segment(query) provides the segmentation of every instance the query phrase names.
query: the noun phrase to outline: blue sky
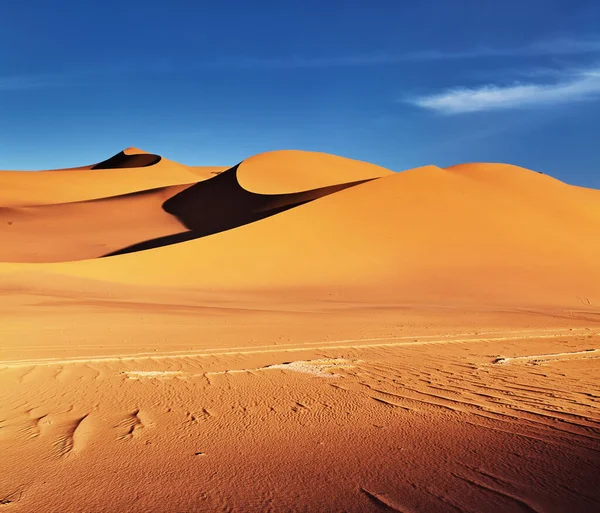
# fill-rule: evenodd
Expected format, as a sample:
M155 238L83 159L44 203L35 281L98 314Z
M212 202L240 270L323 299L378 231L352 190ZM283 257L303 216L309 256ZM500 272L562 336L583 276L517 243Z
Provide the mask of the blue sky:
M74 0L52 2L34 0L3 4L0 37L0 169L33 169L73 166L99 161L131 145L189 164L233 164L250 155L267 150L291 148L324 151L373 162L398 171L426 164L445 166L468 161L503 161L544 172L571 183L600 188L600 3L596 0L543 0L337 1L289 0L241 2Z

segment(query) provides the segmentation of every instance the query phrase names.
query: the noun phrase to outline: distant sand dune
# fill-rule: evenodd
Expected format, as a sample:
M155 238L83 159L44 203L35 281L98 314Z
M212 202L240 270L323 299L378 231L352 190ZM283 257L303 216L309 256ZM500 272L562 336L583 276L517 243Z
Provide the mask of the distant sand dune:
M108 169L125 168L148 167L157 164L163 158L158 155L146 153L132 153L131 151L127 153L123 151L110 158L91 167L91 169Z
M191 168L166 159L162 158L156 164L143 167L125 167L93 169L94 165L75 168L30 172L0 171L0 207L38 206L42 205L75 202L111 197L145 190L174 185L197 183L200 179L207 179L228 168L220 166L205 166ZM130 151L126 149L123 153L126 159L137 158L136 155L129 155ZM140 154L139 158L147 158Z

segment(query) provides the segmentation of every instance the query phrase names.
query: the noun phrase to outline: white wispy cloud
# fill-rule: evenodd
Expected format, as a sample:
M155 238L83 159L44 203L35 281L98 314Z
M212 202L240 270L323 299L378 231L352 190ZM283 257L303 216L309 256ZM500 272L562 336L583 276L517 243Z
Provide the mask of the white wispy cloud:
M566 79L550 84L520 83L505 86L493 85L485 85L473 88L455 88L431 95L418 97L407 101L416 106L446 114L455 114L497 110L522 108L547 105L556 105L591 99L600 98L600 68L590 70L574 72L565 72Z

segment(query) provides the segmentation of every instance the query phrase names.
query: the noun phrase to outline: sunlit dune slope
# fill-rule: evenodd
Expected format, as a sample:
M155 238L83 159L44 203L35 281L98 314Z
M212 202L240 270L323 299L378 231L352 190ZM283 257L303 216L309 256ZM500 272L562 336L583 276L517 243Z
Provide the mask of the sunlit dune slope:
M183 224L163 210L162 205L170 197L185 189L188 185L179 185L95 200L57 204L0 208L0 261L19 262L45 262L78 260L99 257L140 241L177 233L186 230Z
M446 298L467 298L473 301L499 300L517 303L571 304L580 300L600 300L600 205L586 189L571 186L535 172L509 166L475 164L465 168L442 169L431 166L393 174L346 189L251 224L196 240L142 252L101 260L49 265L47 271L115 282L229 289L292 289L316 287L330 291L357 290L362 298L386 297L410 301Z
M599 213L600 195L600 190L568 185L543 173L531 171L514 165L495 163L469 163L452 166L446 169L450 171L464 175L470 178L497 188L503 188L515 197L520 195L524 198L531 198L534 202L543 204L552 201L554 208L565 210L565 214L571 214L582 209L593 217ZM538 186L542 187L538 193ZM563 195L566 190L570 192ZM547 205L548 209L553 206Z
M21 262L47 262L79 260L104 256L111 254L143 250L205 236L235 228L281 212L364 181L335 184L325 187L286 194L256 194L245 190L238 183L239 165L190 186L183 185L167 187L96 200L26 207L0 207L0 235L4 243L0 248L0 261ZM111 159L115 166L131 160L124 152ZM339 180L344 180L343 172L338 171ZM352 161L339 159L343 166ZM135 157L157 157L146 154ZM136 160L142 167L144 161ZM358 174L351 172L353 179ZM293 181L293 174L287 173Z
M107 162L114 162L114 165L124 165L128 163L139 163L149 155L133 147L99 164L101 168L90 166L75 168L32 172L0 171L0 206L5 207L28 206L63 203L102 198L166 186L193 183L210 177L212 171L216 172L223 171L221 167L192 170L188 167L163 158L153 164L140 167L126 167L104 168Z

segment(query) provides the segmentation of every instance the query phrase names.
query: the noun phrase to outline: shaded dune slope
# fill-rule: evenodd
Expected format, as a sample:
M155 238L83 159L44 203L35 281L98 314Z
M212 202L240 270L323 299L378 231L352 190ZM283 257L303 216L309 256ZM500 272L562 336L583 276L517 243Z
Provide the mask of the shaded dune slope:
M186 227L188 231L144 241L108 254L110 256L150 249L207 236L242 226L276 214L350 187L360 184L369 179L323 187L301 192L265 195L252 193L241 187L238 181L239 165L209 180L195 184L167 200L163 205L163 209L176 218Z
M51 266L53 272L123 283L237 289L319 288L329 290L357 290L357 297L417 301L445 298L467 298L472 301L508 301L512 304L551 303L581 304L579 297L592 303L600 301L600 205L588 191L521 168L508 170L517 173L518 193L501 185L506 178L501 167L491 171L487 165L481 163L472 175L456 170L446 170L430 166L407 171L357 185L240 228L219 233L214 236L115 258Z
M104 161L92 166L91 169L106 169L127 168L148 167L156 164L161 161L162 156L146 153L129 155L123 151Z

